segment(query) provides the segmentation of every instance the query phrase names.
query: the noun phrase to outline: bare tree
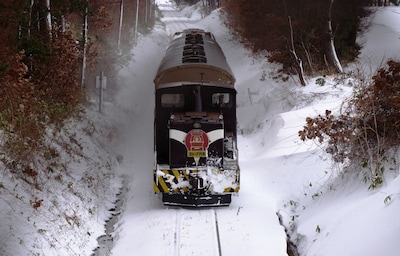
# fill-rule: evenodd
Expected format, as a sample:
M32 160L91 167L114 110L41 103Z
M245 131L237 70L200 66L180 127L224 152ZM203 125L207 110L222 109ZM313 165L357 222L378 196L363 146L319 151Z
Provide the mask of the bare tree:
M328 17L326 21L326 52L325 52L327 60L327 66L333 66L338 73L343 73L343 69L337 55L334 43L334 36L332 26L332 20L331 18L332 8L334 1L335 0L330 0L329 8L328 13Z
M42 38L45 42L50 42L52 37L52 23L50 9L50 0L36 0L38 1L31 0L29 8L28 35L28 39L36 28L36 31L41 34ZM35 24L32 24L32 20L34 20ZM33 19L34 14L36 19ZM35 27L31 26L35 25Z
M296 68L299 78L301 85L305 86L306 84L304 72L303 63L301 58L297 55L294 42L293 28L292 25L291 17L289 15L288 19L290 28L290 39L291 47L290 51L294 58L296 63Z
M134 37L136 42L137 39L138 33L138 26L139 10L139 4L140 4L139 0L137 0L136 5L136 10L135 25L135 35Z
M145 0L145 22L147 25L148 19L148 13L149 9L148 2L150 0Z
M52 37L52 24L50 8L50 0L45 0L45 18L47 31L49 35L50 41Z
M86 74L87 50L88 31L88 6L87 8L86 6L83 20L82 41L83 39L82 45L83 43L83 53L82 70L81 81L81 85L82 87L85 83Z
M34 0L32 0L30 1L29 14L28 29L28 38L30 38L31 34L32 17L32 12L34 4Z
M120 50L121 38L122 29L123 21L124 4L123 0L120 0L120 15L119 24L118 41L118 51Z

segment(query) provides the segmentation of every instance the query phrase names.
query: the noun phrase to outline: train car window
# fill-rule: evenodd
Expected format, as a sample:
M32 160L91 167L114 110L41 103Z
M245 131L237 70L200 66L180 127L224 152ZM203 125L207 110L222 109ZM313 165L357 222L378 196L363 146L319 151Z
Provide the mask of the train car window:
M161 106L167 108L180 108L184 106L184 95L182 94L162 94L161 97Z
M230 107L231 105L231 98L229 93L215 93L213 94L212 95L212 102L213 106L218 107Z

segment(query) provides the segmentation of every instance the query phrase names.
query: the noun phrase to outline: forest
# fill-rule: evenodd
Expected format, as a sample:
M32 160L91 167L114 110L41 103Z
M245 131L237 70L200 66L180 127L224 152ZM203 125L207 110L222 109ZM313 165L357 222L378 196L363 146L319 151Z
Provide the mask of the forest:
M0 125L4 139L1 147L16 157L22 159L28 157L29 153L39 148L45 127L49 124L61 124L63 120L79 112L79 105L88 103L88 97L95 89L94 81L101 71L107 70L110 91L115 90L117 70L131 59L130 50L133 46L139 34L148 33L160 15L154 0L64 0L3 0L0 4L0 31L3 36L0 42ZM240 40L255 52L263 52L269 61L283 64L280 72L298 75L300 82L304 85L304 78L310 75L339 73L343 72L342 66L356 58L361 47L356 42L356 34L363 29L362 18L368 15L368 5L398 5L400 1L342 0L326 0L320 1L300 0L287 0L283 1L271 0L174 0L178 6L200 2L209 10L218 9L226 15L227 24Z
M304 75L314 75L322 72L326 74L343 72L342 65L357 58L360 47L356 42L356 35L362 29L361 19L369 13L365 7L371 4L371 1L365 0L350 1L340 0L308 1L294 1L290 0L282 1L269 0L263 1L249 0L236 3L227 0L226 7L229 23L244 43L249 45L255 52L264 51L268 52L267 57L272 62L283 63L282 71L298 74L304 86Z
M290 238L300 254L337 255L386 255L397 251L399 196L400 94L400 62L393 60L383 64L382 51L389 57L399 56L394 41L399 38L397 21L399 17L398 1L290 0L0 0L0 164L1 168L0 255L107 255L102 252L90 254L105 244L116 256L132 251L144 255L154 255L172 251L181 242L190 240L195 245L192 251L203 246L196 231L182 240L172 234L179 233L178 215L193 227L201 227L198 211L161 208L161 200L152 193L153 144L153 92L152 79L167 44L169 34L176 29L197 25L201 28L210 28L226 55L237 80L238 134L240 138L240 161L244 184L232 207L217 210L224 253L256 255L253 251L266 252L284 251ZM103 114L98 112L98 90L95 85L96 79L103 72L107 77L106 102ZM371 230L375 231L374 244L352 248L353 238L369 243ZM369 58L373 59L381 69L377 71L369 62ZM217 215L212 213L206 220L212 224ZM376 38L377 30L386 31ZM360 73L365 66L370 72Z
M1 148L19 161L29 158L31 152L40 149L45 127L50 124L61 125L64 120L79 113L81 104L88 104L88 96L94 85L95 76L105 69L109 71L108 83L112 85L115 81L115 71L130 60L130 51L139 33L148 33L156 19L156 11L154 1L150 0L125 1L121 0L93 0L4 0L0 4L0 31L2 35L0 46L0 128L3 132Z

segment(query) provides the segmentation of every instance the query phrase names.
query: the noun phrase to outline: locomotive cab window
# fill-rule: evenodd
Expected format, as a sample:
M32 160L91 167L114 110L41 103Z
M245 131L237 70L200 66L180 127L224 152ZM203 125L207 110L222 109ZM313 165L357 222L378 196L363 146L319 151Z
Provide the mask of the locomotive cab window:
M184 107L184 95L182 94L162 94L161 97L161 106L165 108L180 108Z
M215 107L225 107L223 108L231 107L231 95L228 93L215 93L213 94L212 95L212 105Z

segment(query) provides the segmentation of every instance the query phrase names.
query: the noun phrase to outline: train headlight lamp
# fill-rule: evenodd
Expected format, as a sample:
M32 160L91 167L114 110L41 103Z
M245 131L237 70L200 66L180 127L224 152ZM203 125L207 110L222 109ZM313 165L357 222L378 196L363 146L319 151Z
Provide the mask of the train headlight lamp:
M171 114L173 115L170 115L170 119L173 120L175 119L175 115Z
M193 127L197 129L201 128L201 124L199 122L195 122L193 125Z
M219 116L219 120L223 120L223 115L221 113Z

